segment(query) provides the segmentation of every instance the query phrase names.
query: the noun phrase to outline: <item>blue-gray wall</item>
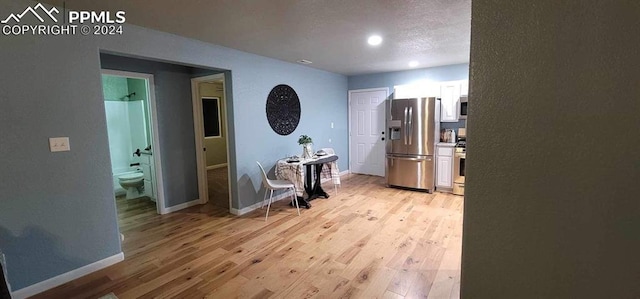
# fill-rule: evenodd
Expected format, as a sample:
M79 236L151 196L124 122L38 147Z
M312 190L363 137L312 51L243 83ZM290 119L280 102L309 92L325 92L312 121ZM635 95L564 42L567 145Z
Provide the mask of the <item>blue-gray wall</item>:
M350 90L374 88L385 87L389 88L390 93L393 93L394 86L403 85L426 81L440 82L444 81L469 80L469 64L457 64L444 66L403 71L381 73L351 76L348 79L348 89ZM466 125L465 119L455 123L445 122L441 123L441 128L445 129L449 128L453 129L457 129Z
M342 157L339 163L341 170L347 170L347 77L238 51L144 28L126 25L123 36L108 37L82 36L0 36L2 67L0 71L0 130L2 166L0 170L0 250L6 253L10 283L14 289L19 289L117 254L121 253L109 158L108 141L100 73L100 51L119 53L161 61L229 70L226 74L233 114L230 120L234 130L230 137L230 149L233 208L240 209L261 201L260 179L256 159L270 169L278 158L302 151L296 141L300 134L311 135L316 141L316 147L327 146L329 137L332 145ZM283 83L292 86L301 99L302 117L298 129L289 136L279 136L270 129L265 116L265 100L272 87ZM48 137L70 136L71 152L49 153ZM163 116L160 131L177 124L186 128L192 124L191 119L179 113L173 117ZM0 0L0 12L20 12L36 2ZM178 153L177 158L190 156L186 137L177 139L169 146ZM334 130L328 125L332 121L336 124ZM191 129L184 134L193 134Z
M349 76L348 81L348 90L384 87L388 87L391 93L395 85L404 85L423 81L427 80L437 82L443 81L468 80L469 76L469 64L458 64L452 65L403 71L381 73L361 75Z

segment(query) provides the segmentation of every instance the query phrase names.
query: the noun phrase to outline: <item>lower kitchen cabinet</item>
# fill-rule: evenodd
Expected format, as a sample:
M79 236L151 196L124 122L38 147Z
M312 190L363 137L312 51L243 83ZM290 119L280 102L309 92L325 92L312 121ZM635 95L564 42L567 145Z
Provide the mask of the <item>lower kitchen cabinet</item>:
M454 151L453 144L448 144L446 145L437 145L436 166L436 189L439 189L441 191L451 191L453 187L453 161Z

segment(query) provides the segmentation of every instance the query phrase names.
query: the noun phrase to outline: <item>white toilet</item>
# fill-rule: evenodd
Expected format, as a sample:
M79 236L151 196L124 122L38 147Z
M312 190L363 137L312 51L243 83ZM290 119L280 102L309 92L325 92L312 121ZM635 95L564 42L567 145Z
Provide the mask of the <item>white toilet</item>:
M143 193L144 179L144 174L141 172L132 173L123 175L118 177L119 183L122 188L126 190L126 199L132 199L140 197L145 194Z

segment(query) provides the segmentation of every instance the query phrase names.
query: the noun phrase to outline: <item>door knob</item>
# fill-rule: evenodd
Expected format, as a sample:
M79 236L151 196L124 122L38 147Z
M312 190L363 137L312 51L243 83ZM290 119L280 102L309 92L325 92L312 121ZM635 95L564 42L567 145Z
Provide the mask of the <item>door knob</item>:
M386 139L383 137L380 139L383 141Z

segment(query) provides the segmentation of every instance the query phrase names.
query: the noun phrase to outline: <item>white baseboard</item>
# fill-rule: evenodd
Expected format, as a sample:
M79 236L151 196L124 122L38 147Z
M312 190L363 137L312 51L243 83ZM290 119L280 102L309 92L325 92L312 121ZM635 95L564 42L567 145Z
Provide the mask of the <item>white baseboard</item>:
M260 208L262 204L262 201L259 202L252 205L239 210L231 207L230 212L231 214L239 216ZM273 198L273 202L275 202L285 198L290 199L292 191L287 191L289 192L283 192L282 194L276 195Z
M112 256L85 266L76 269L62 274L46 280L21 289L13 292L11 296L15 299L23 299L40 293L76 279L110 266L124 260L124 255L122 252Z
M165 208L165 212L168 213L176 212L177 211L188 208L195 205L202 204L202 203L199 198L191 201L180 204L173 206Z
M239 210L231 207L230 212L231 214L239 216L250 212L261 207L262 203L263 202L259 202L252 205ZM291 192L285 192L283 193L278 195L273 198L273 202L278 201L285 198L290 198L291 194ZM345 170L345 171L340 172L340 176L345 176L343 175L349 174L349 170ZM330 178L326 178L321 180L322 183L332 180Z
M229 164L226 163L222 163L222 164L211 165L206 167L207 170L209 170L225 167Z

